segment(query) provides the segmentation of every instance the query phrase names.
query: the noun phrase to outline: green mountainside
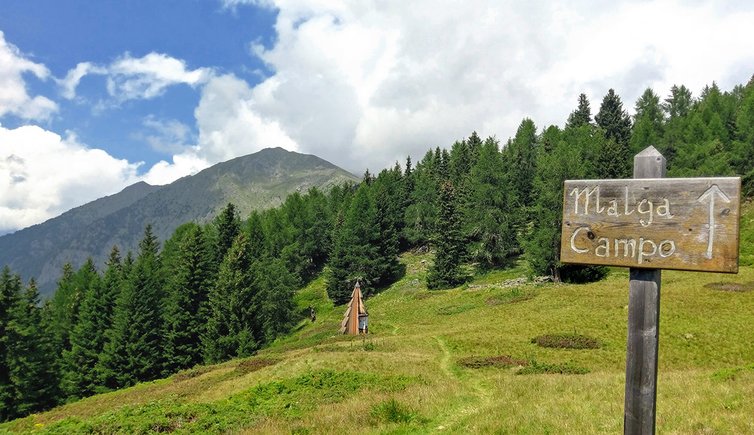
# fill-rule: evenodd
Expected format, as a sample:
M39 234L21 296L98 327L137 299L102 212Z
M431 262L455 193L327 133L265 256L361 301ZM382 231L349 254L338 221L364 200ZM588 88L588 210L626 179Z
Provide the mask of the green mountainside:
M147 224L152 224L155 235L161 240L166 240L178 226L189 221L206 222L214 216L229 202L233 202L243 217L253 210L264 209L280 205L287 195L294 192L304 192L312 187L323 189L348 181L359 181L352 174L315 156L290 152L280 148L271 148L212 166L192 176L187 176L165 186L153 186L140 182L125 189L120 193L91 202L40 224L0 237L0 266L8 265L25 279L36 277L43 296L51 294L64 264L69 262L77 269L90 255L98 266L102 266L113 245L118 245L122 252L135 249Z
M628 293L628 271L615 268L604 281L580 285L530 282L525 264L476 276L473 281L450 290L428 291L424 282L434 254L402 254L407 275L365 303L370 315L369 337L342 336L337 333L346 306L334 306L327 296L323 276L296 293L297 308L316 307L317 320L302 319L293 332L252 357L190 369L164 379L92 397L0 426L0 432L63 433L330 433L352 431L363 433L618 433L622 429ZM663 271L657 414L658 433L752 433L754 386L754 266L742 266L739 275ZM754 209L748 204L742 217L742 241L754 235Z

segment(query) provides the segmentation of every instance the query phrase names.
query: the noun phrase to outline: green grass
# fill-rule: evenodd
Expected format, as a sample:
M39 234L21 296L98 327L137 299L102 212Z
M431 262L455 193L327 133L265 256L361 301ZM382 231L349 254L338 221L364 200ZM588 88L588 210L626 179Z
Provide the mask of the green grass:
M602 282L580 285L526 283L509 287L505 281L527 276L526 264L476 277L472 282L453 290L427 291L424 280L431 255L405 254L406 275L391 287L365 301L370 314L370 337L350 337L337 334L344 307L333 307L324 290L324 278L319 278L297 294L296 302L300 310L313 305L318 312L315 323L304 317L291 335L280 339L254 357L188 370L165 379L71 403L48 412L0 425L0 432L77 433L148 433L157 431L219 433L312 433L357 431L371 433L619 433L622 429L628 295L628 272L614 268ZM754 267L742 266L738 275L663 271L662 283L657 412L658 433L754 433L754 291L748 290L754 279ZM599 342L599 348L542 347L531 340L541 336L578 342L582 337ZM748 204L742 221L742 253L753 249L743 241L754 240L753 210Z

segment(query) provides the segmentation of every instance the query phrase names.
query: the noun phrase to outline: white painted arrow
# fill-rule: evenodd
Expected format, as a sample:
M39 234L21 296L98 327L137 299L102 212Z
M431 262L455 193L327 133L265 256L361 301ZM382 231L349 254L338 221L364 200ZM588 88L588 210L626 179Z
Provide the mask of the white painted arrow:
M730 202L730 198L725 193L721 191L717 185L714 184L704 192L698 199L699 202L704 202L709 198L709 218L708 222L709 230L708 244L705 256L708 259L712 259L712 254L714 238L715 224L715 216L714 212L715 196L719 196L724 202Z

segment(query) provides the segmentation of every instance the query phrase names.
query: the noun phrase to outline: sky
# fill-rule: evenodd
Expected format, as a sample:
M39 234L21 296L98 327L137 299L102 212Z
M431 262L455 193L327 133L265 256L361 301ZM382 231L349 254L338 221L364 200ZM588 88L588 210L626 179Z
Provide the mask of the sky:
M665 98L674 84L687 86L696 95L714 80L724 91L745 83L754 75L754 2L678 1L466 1L210 0L68 0L4 0L0 5L0 234L27 227L140 181L162 185L216 163L274 146L316 155L357 174L377 171L411 155L416 162L428 148L447 147L474 132L506 141L524 118L531 118L540 130L552 124L562 126L581 93L588 95L594 115L610 87L616 90L629 113L646 87Z

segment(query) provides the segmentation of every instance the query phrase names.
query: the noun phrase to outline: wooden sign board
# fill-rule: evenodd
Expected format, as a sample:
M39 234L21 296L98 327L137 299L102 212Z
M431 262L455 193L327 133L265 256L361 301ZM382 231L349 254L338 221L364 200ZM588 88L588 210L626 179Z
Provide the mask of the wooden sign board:
M614 180L565 180L561 252L561 262L566 263L623 266L627 267L737 273L738 268L740 200L740 177L720 177L712 178L618 179Z

